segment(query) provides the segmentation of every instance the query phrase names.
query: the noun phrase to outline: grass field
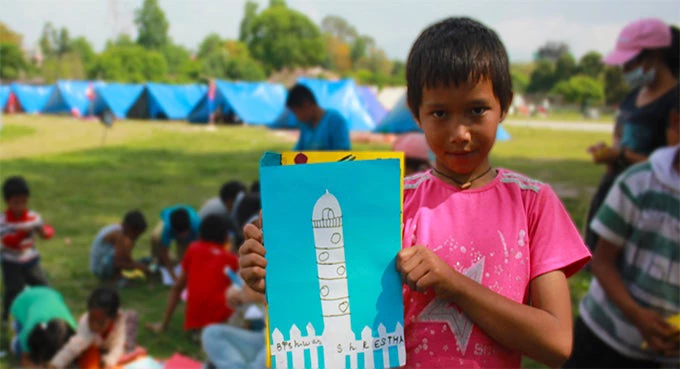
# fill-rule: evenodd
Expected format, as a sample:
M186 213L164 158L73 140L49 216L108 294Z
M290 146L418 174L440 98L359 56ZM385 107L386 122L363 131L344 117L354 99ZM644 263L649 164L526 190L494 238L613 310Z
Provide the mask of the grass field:
M106 134L106 144L102 145L103 129L99 122L47 116L36 117L16 115L3 117L3 126L0 132L0 180L18 174L25 176L31 187L31 208L38 210L57 230L57 236L50 241L39 243L43 266L53 286L62 292L74 314L78 316L84 311L86 298L97 282L88 269L90 243L99 227L118 221L126 210L140 208L153 226L161 209L170 204L183 203L198 207L208 198L216 195L220 185L227 180L236 179L249 182L257 178L258 160L263 151L289 149L294 144L286 136L263 128L241 127L221 127L213 132L183 123L166 123L134 121L120 122ZM603 169L591 164L584 149L590 143L609 139L607 134L556 131L509 127L512 141L497 143L493 157L494 165L516 170L552 184L562 198L577 225L582 228L589 199ZM182 331L183 309L180 305L166 335L156 336L140 328L139 342L156 357L164 359L176 351L202 360L202 352ZM156 281L151 283L138 283L121 290L125 307L137 309L142 323L161 320L169 289ZM570 280L575 305L588 287L589 275L583 273ZM135 254L139 257L149 254L149 241L147 233L138 242ZM379 145L359 145L356 149L378 149L387 147ZM1 351L7 347L7 332L3 331ZM532 368L538 365L528 360L525 365ZM9 362L2 358L0 365L4 366Z

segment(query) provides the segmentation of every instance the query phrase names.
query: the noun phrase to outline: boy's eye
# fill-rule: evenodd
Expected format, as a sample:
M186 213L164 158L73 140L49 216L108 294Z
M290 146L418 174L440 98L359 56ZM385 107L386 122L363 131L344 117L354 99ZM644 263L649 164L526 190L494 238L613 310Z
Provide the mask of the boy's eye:
M484 107L476 107L471 110L473 116L480 116L484 114L490 108Z
M433 111L431 114L434 118L439 119L440 119L444 118L446 114L445 113L445 112L440 110L438 111Z

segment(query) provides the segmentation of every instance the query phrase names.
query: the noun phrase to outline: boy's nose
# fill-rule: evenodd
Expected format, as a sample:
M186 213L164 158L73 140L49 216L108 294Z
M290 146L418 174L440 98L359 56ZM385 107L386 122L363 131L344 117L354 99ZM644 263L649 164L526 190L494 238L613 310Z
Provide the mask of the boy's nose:
M449 135L449 141L454 144L458 143L462 143L469 142L471 138L470 131L468 126L464 124L453 124L450 130Z

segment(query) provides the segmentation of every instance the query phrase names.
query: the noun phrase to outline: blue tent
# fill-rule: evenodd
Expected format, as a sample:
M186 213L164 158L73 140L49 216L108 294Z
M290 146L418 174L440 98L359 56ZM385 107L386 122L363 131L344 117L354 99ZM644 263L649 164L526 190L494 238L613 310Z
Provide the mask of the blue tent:
M379 101L377 97L370 87L366 86L359 86L358 91L362 104L366 110L370 115L376 123L382 121L388 112Z
M182 85L174 85L154 83L147 83L144 91L129 110L128 113L128 118L157 119L182 120L187 118L193 109L207 90L207 86L198 84Z
M410 132L417 132L421 131L411 113L406 103L405 96L403 96L394 108L387 115L377 128L375 131L381 133L393 133L398 134ZM510 140L511 137L501 124L499 125L496 136L496 140L501 141L505 141Z
M59 114L64 113L83 116L90 113L91 102L87 95L90 88L95 88L103 83L99 82L79 81L58 81L55 87L52 91L45 105L42 110L43 113L54 113Z
M192 122L208 122L210 113L213 113L219 109L224 114L234 113L242 121L249 124L268 125L276 121L281 115L285 107L286 91L283 85L264 82L239 82L215 81L215 95L211 110L208 94L206 93L190 114L188 120Z
M297 82L305 85L311 89L321 107L333 109L339 112L348 122L351 131L371 131L375 128L376 123L364 106L356 85L353 80L330 81L306 78L300 78ZM298 127L298 123L293 114L286 110L279 120L274 124L275 127L288 128Z
M112 83L98 86L95 90L94 111L95 114L100 114L109 109L118 119L124 119L127 115L128 111L139 98L144 88L144 85Z
M16 83L11 84L11 90L15 95L23 111L27 113L37 113L43 110L54 89L54 86L44 86L28 85Z
M11 87L2 85L1 87L0 85L0 110L3 110L5 106L7 103L10 93L10 88Z

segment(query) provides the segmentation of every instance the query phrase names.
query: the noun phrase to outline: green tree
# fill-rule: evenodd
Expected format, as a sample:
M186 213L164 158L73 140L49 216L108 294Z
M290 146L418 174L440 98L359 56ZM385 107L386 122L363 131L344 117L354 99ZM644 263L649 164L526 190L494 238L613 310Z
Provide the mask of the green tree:
M134 22L137 27L138 33L137 43L147 49L160 49L164 46L169 43L169 39L168 34L169 24L162 9L160 7L157 0L144 0L142 7L136 10Z
M556 63L563 54L569 54L569 47L566 43L560 42L550 41L538 49L535 55L537 60L546 60L551 62Z
M168 68L168 72L172 77L172 79L177 80L183 79L182 74L184 69L184 65L189 62L191 58L191 54L187 49L182 46L170 43L169 43L161 48L161 52L165 59L167 63Z
M525 93L529 85L529 77L526 75L517 71L511 71L511 74L513 90L517 93Z
M128 82L139 83L147 81L164 81L168 70L167 62L160 52L147 50L137 45L131 46L113 46L109 47L100 55L98 69L101 77L106 80L120 82Z
M527 88L527 93L544 93L551 90L555 83L555 69L552 63L546 60L541 60L537 62L536 67L531 74L529 84Z
M21 47L23 41L23 37L21 34L17 33L12 30L4 23L0 21L0 43L6 43L15 45Z
M0 42L0 57L2 61L0 64L0 79L6 80L11 80L19 78L22 71L26 70L28 66L24 58L23 52L18 45L8 42Z
M239 32L239 41L244 42L249 42L248 38L251 34L252 24L257 15L258 3L252 0L247 0L244 6L244 16L240 23Z
M353 41L351 45L350 57L352 61L353 65L357 66L356 65L360 60L366 56L369 49L375 46L375 41L371 37L367 36L360 36Z
M579 72L589 76L593 78L598 78L604 70L604 65L601 60L602 60L602 55L596 51L590 51L581 57L578 67Z
M51 22L47 22L43 27L39 41L39 44L44 57L46 58L56 54L57 44L57 32Z
M87 76L87 72L80 55L75 52L69 52L58 56L51 56L43 60L42 67L42 76L49 84L59 79L85 79Z
M224 49L224 41L219 35L215 33L210 33L212 34L207 35L200 44L198 49L197 56L199 58L203 58L214 53L215 52Z
M601 104L605 97L603 84L598 80L585 75L577 75L572 77L568 80L559 82L552 90L551 92L562 96L567 102L576 103L583 105Z
M569 53L565 53L560 56L557 61L555 67L555 80L556 82L568 80L576 73L577 69L576 62L573 56Z
M96 78L97 56L90 42L84 37L81 36L71 40L70 45L70 49L80 57L84 68L86 77L89 78Z
M71 41L69 32L67 28L62 27L59 32L56 41L56 51L57 55L61 56L71 51Z
M321 31L326 34L329 34L336 37L343 42L350 44L359 36L355 27L350 24L347 20L339 16L330 15L323 18L321 25Z
M270 8L277 7L286 7L286 1L284 0L270 0L269 2L269 6Z
M114 47L119 47L132 46L136 45L136 44L130 35L126 34L119 34L116 39L107 41L105 49L108 49Z
M604 70L604 81L605 103L608 105L619 104L629 92L629 86L624 82L622 70L618 67L608 66Z
M275 6L267 9L258 15L253 21L248 44L251 55L263 63L268 70L279 70L285 67L307 67L321 64L325 59L325 50L324 41L318 27L305 15L297 11L281 6Z

